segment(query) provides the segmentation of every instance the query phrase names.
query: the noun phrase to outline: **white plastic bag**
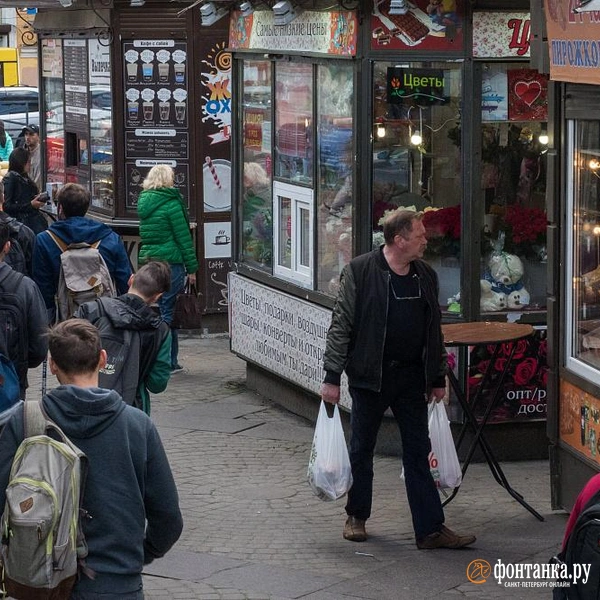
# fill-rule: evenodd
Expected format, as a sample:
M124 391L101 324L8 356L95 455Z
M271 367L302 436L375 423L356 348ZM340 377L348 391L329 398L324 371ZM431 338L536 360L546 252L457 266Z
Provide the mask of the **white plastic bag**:
M436 486L442 489L452 489L460 486L462 479L462 474L450 428L445 406L442 402L431 402L429 408L429 431L432 449L429 459L430 467Z
M352 484L352 477L349 457L338 406L335 404L333 417L328 417L325 401L321 402L312 445L307 474L308 481L315 494L321 499L326 501L339 499L347 493Z

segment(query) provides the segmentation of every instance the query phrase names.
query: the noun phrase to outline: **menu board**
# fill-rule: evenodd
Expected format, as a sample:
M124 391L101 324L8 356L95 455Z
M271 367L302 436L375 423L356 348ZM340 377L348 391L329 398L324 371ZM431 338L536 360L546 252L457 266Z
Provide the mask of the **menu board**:
M127 208L135 208L143 179L154 164L166 163L172 166L175 172L175 185L180 191L189 207L189 134L187 130L189 121L187 46L186 42L165 39L161 40L135 40L123 42L125 110L126 201Z
M189 112L188 108L186 43L172 40L140 40L123 43L126 113L126 128L144 127L164 127L186 129L188 125Z
M86 40L67 40L63 40L63 56L65 91L64 104L67 124L76 124L87 125L88 121L88 56Z
M127 161L125 166L126 186L127 191L126 204L129 207L136 208L138 197L142 190L142 184L150 169L157 164L168 164L174 169L174 187L180 191L187 207L189 208L189 165L177 161L155 160L141 160Z

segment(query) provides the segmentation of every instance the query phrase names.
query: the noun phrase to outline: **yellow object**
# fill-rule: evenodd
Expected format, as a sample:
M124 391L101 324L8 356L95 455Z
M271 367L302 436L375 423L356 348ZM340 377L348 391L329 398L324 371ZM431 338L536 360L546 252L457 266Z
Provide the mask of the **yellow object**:
M19 84L18 64L17 51L15 48L0 48L0 67L1 65L0 73L2 76L0 79L0 86L15 86Z

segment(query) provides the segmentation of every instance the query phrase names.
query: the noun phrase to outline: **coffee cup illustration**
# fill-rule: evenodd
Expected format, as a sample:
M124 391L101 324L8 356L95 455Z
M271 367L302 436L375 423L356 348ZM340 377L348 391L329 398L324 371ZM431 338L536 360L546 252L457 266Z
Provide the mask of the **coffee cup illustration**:
M154 103L152 102L144 102L143 105L143 117L145 121L149 121L153 120L154 107Z
M143 63L142 66L142 73L144 82L151 82L153 79L153 64L151 63Z
M158 72L159 82L163 83L167 83L169 80L169 68L170 68L168 63L160 63L158 66Z
M183 122L185 118L186 107L186 103L184 102L175 102L175 110L176 120L180 122Z
M175 83L179 84L183 84L185 81L185 64L174 64Z
M230 236L228 236L224 234L220 234L215 236L215 241L212 243L215 245L225 245L230 243Z
M138 64L136 63L128 63L126 67L127 69L127 78L129 82L135 82L137 81L138 73Z
M131 101L129 102L128 103L128 113L129 119L134 120L138 120L139 118L139 103L137 102Z
M160 102L159 105L159 113L160 119L161 121L165 121L169 120L170 110L170 102Z

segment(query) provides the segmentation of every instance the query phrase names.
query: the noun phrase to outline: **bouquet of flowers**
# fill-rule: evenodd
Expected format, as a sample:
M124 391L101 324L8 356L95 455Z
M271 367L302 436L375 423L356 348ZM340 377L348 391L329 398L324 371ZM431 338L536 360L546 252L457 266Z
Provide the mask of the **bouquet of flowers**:
M506 207L498 207L497 213L499 217L498 230L505 233L504 251L529 259L545 260L545 254L547 218L545 210L537 208L529 208L518 205L510 205Z
M434 208L426 209L424 213L423 222L426 232L428 242L427 253L443 256L458 256L460 252L461 222L461 207L459 205L442 208Z

